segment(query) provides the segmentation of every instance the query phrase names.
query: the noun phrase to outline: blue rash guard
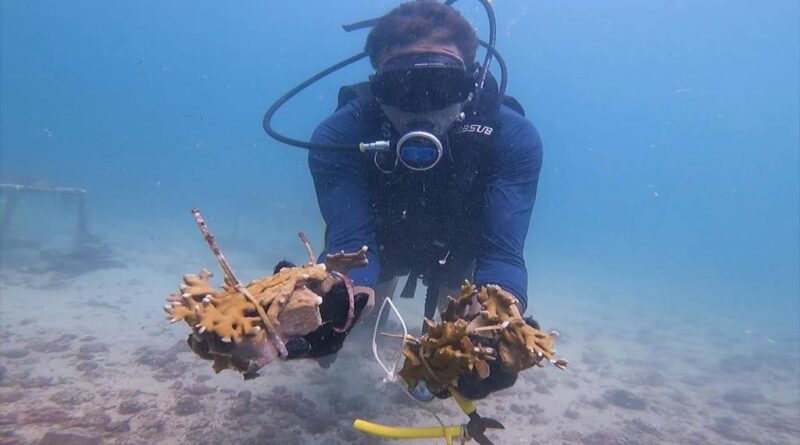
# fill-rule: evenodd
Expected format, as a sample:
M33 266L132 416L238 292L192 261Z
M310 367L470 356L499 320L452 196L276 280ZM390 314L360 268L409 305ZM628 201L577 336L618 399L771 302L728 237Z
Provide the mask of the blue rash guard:
M482 165L480 191L465 198L471 201L478 210L476 230L467 231L474 248L472 278L476 285L495 284L510 292L519 300L523 312L527 306L527 272L523 255L523 251L535 199L542 162L542 148L539 136L533 124L522 115L504 105L493 115L500 128L499 135L494 138ZM309 166L314 182L321 213L327 225L324 250L320 256L341 251L352 252L365 245L369 248L368 253L369 263L367 267L350 271L354 284L374 287L381 273L380 249L382 245L374 203L382 198L370 178L377 169L371 159L357 151L325 150L312 149L309 153ZM356 100L352 100L318 126L312 137L312 142L322 144L354 144L374 140L360 118L364 107ZM383 205L393 205L389 198L385 197ZM454 282L461 283L467 275Z

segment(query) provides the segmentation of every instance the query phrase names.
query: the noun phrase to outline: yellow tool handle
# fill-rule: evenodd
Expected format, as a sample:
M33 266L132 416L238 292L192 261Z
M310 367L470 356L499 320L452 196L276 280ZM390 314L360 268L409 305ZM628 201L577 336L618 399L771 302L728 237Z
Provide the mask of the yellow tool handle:
M476 411L476 407L471 400L466 398L457 391L454 387L450 386L448 389L450 393L453 398L457 403L463 412L468 415Z
M395 427L372 423L361 419L356 419L353 424L353 428L360 431L377 436L396 439L413 439L436 438L445 438L447 444L452 445L452 441L454 437L462 437L462 425L457 425L442 427Z

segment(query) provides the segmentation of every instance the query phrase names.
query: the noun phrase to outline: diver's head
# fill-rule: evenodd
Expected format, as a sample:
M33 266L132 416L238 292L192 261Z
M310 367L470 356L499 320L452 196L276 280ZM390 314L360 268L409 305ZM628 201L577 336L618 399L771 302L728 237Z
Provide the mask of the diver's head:
M447 109L454 109L455 104L466 102L475 90L474 63L478 42L474 29L458 11L447 5L433 0L422 0L402 4L383 16L374 26L368 36L365 49L376 72L372 79L372 93L397 129L402 131L408 122L415 120L413 115L431 113L457 115L460 109L453 113L442 113Z
M411 51L423 52L448 53L461 59L465 66L471 66L475 59L478 45L478 40L474 30L467 20L456 9L434 0L419 0L401 4L379 19L370 32L365 45L365 52L369 55L372 66L377 70L381 64L394 54Z
M473 28L455 9L435 1L417 1L400 5L379 20L370 33L365 48L376 71L371 78L371 92L389 121L402 134L397 146L397 156L406 166L415 170L425 170L434 166L442 156L443 146L440 136L445 134L460 117L463 109L476 91L474 60L478 42Z

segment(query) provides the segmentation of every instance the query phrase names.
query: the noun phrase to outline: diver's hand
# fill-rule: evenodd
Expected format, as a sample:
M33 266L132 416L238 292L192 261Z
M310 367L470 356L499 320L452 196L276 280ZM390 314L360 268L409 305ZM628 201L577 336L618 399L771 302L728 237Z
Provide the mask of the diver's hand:
M340 350L346 337L367 306L370 299L370 293L361 291L358 287L354 288L353 310L354 318L344 331L340 329L347 324L350 301L347 287L344 282L339 282L331 287L330 291L323 297L323 301L320 307L320 312L323 322L321 326L308 334L287 339L286 346L289 352L288 359L303 358L326 358L320 360L320 365L326 368L333 362L334 354Z

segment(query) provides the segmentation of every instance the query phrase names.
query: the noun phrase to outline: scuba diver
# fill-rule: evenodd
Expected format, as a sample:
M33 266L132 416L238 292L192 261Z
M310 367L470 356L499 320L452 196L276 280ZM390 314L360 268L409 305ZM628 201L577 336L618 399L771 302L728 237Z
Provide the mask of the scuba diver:
M489 15L492 35L488 44L479 40L470 23L450 5L455 1L420 0L404 3L378 19L355 24L352 28L373 26L366 40L365 51L309 79L279 100L265 115L264 128L277 140L310 149L308 160L321 213L326 223L324 257L329 253L354 252L367 245L368 266L349 272L356 292L356 317L367 315L378 301L394 296L399 276L409 276L400 297L412 298L419 279L426 286L425 315L430 318L447 304L447 295L457 296L466 278L478 285L497 284L516 299L521 313L528 307L527 272L523 253L542 163L542 147L539 135L517 101L504 94L506 81L505 65L494 47L494 15L488 0L482 1ZM367 82L341 88L336 112L317 127L309 143L290 139L275 132L269 123L275 111L297 92L324 76L367 55L375 71ZM327 330L287 344L293 357L318 357L326 367L348 333ZM512 385L517 377L496 369L482 382L458 382L465 396L475 399ZM348 305L342 296L340 308L324 308L323 318L341 318ZM494 57L504 70L500 84L487 70ZM486 59L482 65L475 60L479 44L487 48ZM428 399L421 387L415 397Z

